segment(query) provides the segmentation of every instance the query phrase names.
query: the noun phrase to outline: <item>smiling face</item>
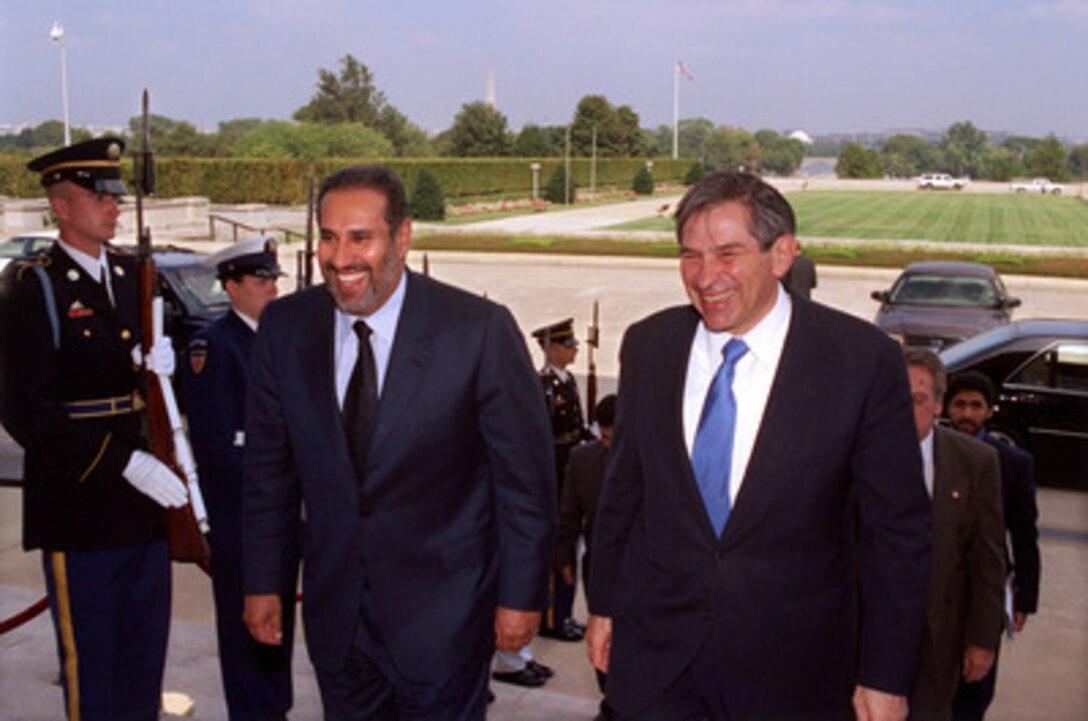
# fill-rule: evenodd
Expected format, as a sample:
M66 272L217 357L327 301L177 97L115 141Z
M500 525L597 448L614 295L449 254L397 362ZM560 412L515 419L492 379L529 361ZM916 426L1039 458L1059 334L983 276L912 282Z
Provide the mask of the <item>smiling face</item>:
M382 306L392 294L400 281L410 243L411 223L406 219L393 235L384 217L387 200L382 192L369 188L346 188L328 192L322 200L319 210L320 240L317 253L320 268L327 287L341 310L357 315L370 315Z
M779 281L788 271L797 247L794 235L783 235L776 239L769 250L761 252L757 238L751 232L751 211L739 202L725 202L695 213L687 220L682 228L680 246L680 265L682 278L689 297L710 331L744 335L769 313L776 301Z

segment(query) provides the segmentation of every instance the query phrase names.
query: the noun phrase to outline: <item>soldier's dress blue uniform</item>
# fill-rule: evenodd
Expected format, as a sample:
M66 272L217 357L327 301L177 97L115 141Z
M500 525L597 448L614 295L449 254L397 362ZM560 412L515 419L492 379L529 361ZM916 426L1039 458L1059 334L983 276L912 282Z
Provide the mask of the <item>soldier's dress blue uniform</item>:
M294 615L294 588L283 588L284 625L282 646L266 646L252 639L243 621L241 534L242 459L244 450L245 394L249 376L249 354L255 331L232 309L194 336L189 346L189 362L183 365L183 385L190 432L202 492L209 515L212 576L221 672L231 720L283 718L292 704L291 673Z
M127 483L121 475L134 449L146 449L137 390L141 380L130 354L139 337L136 258L105 248L115 307L103 287L56 244L45 256L19 263L9 277L5 307L4 426L25 451L23 485L23 543L25 550L42 549L69 719L153 719L158 717L171 605L170 561L165 538L165 510ZM35 265L45 272L50 288L44 288ZM47 310L51 294L55 312Z
M283 645L273 647L256 642L243 621L244 604L241 537L242 491L246 390L249 383L249 356L256 330L233 308L193 336L182 371L182 386L200 485L209 516L212 575L221 674L231 721L284 719L292 704L291 664L294 622L294 583L282 589L283 625ZM249 274L270 277L281 275L275 259L274 243L267 246L268 238L260 237L242 241L206 261L215 262L225 256L218 266L220 280ZM290 564L297 567L297 558L289 559Z

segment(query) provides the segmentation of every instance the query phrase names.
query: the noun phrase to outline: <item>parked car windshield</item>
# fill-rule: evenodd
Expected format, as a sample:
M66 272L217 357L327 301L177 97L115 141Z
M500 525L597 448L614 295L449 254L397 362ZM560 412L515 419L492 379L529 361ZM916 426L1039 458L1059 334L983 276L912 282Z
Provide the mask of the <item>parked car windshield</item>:
M997 297L994 287L987 279L972 277L959 277L931 274L913 274L901 278L892 291L889 302L921 305L993 308L997 303Z
M176 292L181 296L186 306L195 310L199 309L209 313L224 312L229 306L229 297L223 289L214 271L199 264L194 264L189 266L161 269L176 278L178 282L174 284Z

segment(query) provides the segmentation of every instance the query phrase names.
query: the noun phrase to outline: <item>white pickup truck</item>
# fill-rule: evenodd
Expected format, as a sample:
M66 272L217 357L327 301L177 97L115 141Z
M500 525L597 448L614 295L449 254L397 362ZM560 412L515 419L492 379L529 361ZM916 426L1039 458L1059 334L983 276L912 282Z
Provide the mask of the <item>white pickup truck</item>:
M930 173L919 176L918 185L918 190L962 190L967 184L967 179L954 178L947 174Z
M1028 182L1012 183L1010 186L1010 191L1018 194L1031 193L1035 193L1059 195L1062 193L1062 186L1051 182L1048 178L1035 178Z

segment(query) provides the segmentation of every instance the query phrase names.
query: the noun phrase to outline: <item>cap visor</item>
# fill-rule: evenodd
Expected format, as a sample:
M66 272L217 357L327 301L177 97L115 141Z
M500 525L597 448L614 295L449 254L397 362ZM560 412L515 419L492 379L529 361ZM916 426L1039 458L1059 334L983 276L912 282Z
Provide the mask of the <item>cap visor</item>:
M128 194L126 188L121 180L113 178L103 179L95 179L94 186L94 191L98 193L120 196Z

